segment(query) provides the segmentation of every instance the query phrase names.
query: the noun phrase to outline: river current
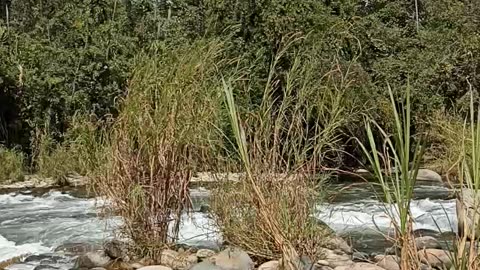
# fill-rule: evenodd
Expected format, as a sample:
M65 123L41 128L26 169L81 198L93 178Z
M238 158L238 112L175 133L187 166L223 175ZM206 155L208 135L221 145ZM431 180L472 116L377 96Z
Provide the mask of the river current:
M122 221L118 218L102 219L97 216L98 206L103 201L68 190L50 190L42 193L27 191L0 194L0 262L26 254L43 256L30 257L26 262L10 265L8 269L28 270L37 269L68 269L72 267L74 257L69 256L58 250L62 246L79 243L97 245L101 245L104 240L113 236L114 229ZM327 203L317 205L316 217L326 223L340 235L350 238L355 248L365 252L381 252L387 244L381 235L388 231L391 225L391 218L385 214L384 204L380 203L371 189L366 185L359 185L347 189ZM435 185L421 185L416 188L415 199L412 203L412 213L415 219L415 230L437 235L448 234L456 231L455 201L449 197L451 193L446 187ZM221 237L206 214L196 211L186 217L180 231L180 241L190 245L206 247L218 247ZM199 210L200 205L208 203L209 191L201 188L191 190L195 210Z

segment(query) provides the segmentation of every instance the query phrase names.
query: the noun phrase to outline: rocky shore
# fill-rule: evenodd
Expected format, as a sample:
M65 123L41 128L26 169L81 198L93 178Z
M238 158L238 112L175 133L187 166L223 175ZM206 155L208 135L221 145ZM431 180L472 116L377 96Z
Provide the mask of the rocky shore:
M251 256L241 249L236 247L228 247L218 252L210 249L200 249L185 247L180 247L176 249L166 249L162 251L157 261L147 258L128 258L128 246L120 241L114 240L108 242L99 250L82 253L76 258L74 268L76 270L155 270L251 270L255 269L262 270L274 270L281 269L281 260L273 260L265 262L255 262ZM314 262L305 257L298 258L298 262L302 269L331 270L400 270L399 259L396 255L386 253L393 251L386 251L385 255L366 254L353 251L346 241L338 237L334 237L329 242L328 247L321 250L321 258ZM448 251L443 250L438 240L430 236L416 237L417 252L422 263L422 269L448 269L452 266L451 256Z

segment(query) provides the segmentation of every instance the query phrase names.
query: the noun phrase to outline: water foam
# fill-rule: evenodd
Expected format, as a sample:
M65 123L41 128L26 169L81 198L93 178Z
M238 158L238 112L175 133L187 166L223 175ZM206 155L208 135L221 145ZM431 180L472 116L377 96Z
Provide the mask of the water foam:
M0 263L7 261L13 258L44 253L51 251L51 249L42 245L42 243L33 243L18 245L14 242L8 240L0 234Z

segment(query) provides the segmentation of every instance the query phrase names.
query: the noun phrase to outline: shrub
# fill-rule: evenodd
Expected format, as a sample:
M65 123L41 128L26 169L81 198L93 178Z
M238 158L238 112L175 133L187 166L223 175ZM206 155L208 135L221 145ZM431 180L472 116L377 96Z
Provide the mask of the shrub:
M240 183L234 184L224 180L212 196L212 206L213 216L226 241L230 244L242 247L248 252L262 259L283 258L285 269L299 269L300 256L307 256L314 260L321 256L321 249L329 232L325 227L319 226L312 216L314 206L321 198L321 182L315 181L317 172L330 152L334 152L339 133L339 128L347 118L342 105L344 88L338 84L337 80L341 74L341 69L337 69L324 76L317 76L319 60L310 58L306 51L298 51L291 68L284 73L277 70L277 63L282 60L291 45L298 41L298 35L285 40L279 54L274 57L264 89L261 104L246 112L238 111L234 98L234 93L242 91L241 86L252 87L248 82L248 75L243 74L234 76L224 82L226 101L233 137L234 148L230 155L238 158L239 163L230 164L230 167L215 167L219 170L240 170L244 173Z
M196 43L177 48L168 47L158 48L156 56L146 55L138 59L136 69L130 82L128 95L122 102L119 115L113 127L105 174L95 178L95 185L99 194L105 196L111 203L108 209L121 216L125 222L119 232L136 242L136 251L143 254L147 253L155 259L158 255L158 251L176 241L182 213L190 206L188 187L193 168L210 151L209 143L212 139L213 127L218 118L217 111L220 105L216 73L222 50L222 44L217 41Z
M25 167L24 166L25 159L23 154L21 152L14 149L13 150L7 149L0 145L0 181L22 181L24 178Z

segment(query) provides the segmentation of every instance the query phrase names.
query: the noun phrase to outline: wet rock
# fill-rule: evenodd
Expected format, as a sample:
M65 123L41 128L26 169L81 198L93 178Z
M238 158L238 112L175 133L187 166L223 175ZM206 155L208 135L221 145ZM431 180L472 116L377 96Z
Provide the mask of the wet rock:
M25 258L24 262L28 263L29 262L39 262L42 264L54 264L63 259L61 256L59 256L51 254L42 254L38 255L31 255L26 258Z
M55 252L64 252L73 255L78 255L83 254L88 252L92 252L101 251L102 247L100 245L85 243L66 243L59 246L55 249Z
M216 265L225 270L250 270L254 268L254 263L248 254L244 251L238 248L231 247L222 251L218 254L212 257Z
M56 270L60 268L49 265L44 265L40 264L42 265L38 265L32 270Z
M106 267L111 261L110 257L109 257L103 252L88 252L82 255L81 255L75 260L74 269L88 268L89 269L97 267Z
M200 249L196 252L196 257L197 255L198 259L203 260L207 258L209 258L215 255L216 253L215 251L208 249Z
M123 259L127 257L128 251L128 245L125 243L121 241L117 240L111 240L104 243L104 250L105 252L110 258L115 259Z
M273 260L275 261L271 261L264 263L258 267L258 270L278 270L279 268L279 261Z
M200 207L199 212L204 213L209 213L210 211L210 206L205 204L202 204Z
M215 265L210 262L206 261L199 263L190 268L189 270L225 270Z
M172 268L166 266L158 265L153 265L149 266L146 266L138 269L141 270L172 270Z
M351 265L341 266L335 267L334 270L385 270L385 269L379 266L373 264L360 262L361 263L355 263Z
M442 177L437 173L431 170L427 169L419 169L418 172L417 176L417 180L422 181L443 182L442 181Z
M376 255L374 259L377 265L387 270L400 270L399 259L397 256L393 255Z
M352 248L343 238L336 236L335 236L330 239L328 244L326 245L330 248L333 249L337 249L342 251L346 253L347 254L352 254L353 252Z
M432 267L439 268L449 268L452 266L452 262L450 257L447 251L439 249L424 249L426 250L422 250L418 251L418 254L422 263L424 263Z
M439 241L433 237L431 236L422 236L424 237L419 237L415 239L415 243L418 250L423 249L441 249L442 247Z

